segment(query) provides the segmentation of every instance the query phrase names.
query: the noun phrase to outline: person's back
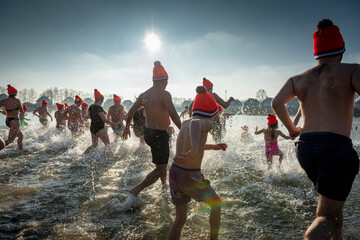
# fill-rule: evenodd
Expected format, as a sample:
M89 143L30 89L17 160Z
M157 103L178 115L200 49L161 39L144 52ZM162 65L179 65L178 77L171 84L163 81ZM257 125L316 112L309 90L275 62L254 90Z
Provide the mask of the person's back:
M303 121L302 128L302 133L309 132L332 132L349 137L351 129L353 115L354 95L354 90L353 81L355 76L360 74L360 66L357 64L344 64L336 63L325 63L317 66L297 76L293 77L294 90L301 104ZM332 58L340 58L338 55Z
M8 97L10 98L8 98L1 100L1 104L0 106L4 106L4 107L6 111L7 118L19 118L19 111L22 106L20 100L16 98Z

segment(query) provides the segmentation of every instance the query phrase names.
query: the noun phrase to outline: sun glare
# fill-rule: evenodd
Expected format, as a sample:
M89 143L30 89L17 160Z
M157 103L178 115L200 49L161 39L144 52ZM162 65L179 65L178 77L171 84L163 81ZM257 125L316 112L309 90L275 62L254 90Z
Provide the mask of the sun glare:
M153 33L149 33L145 38L145 44L146 48L150 50L151 51L155 51L161 48L161 42L159 36Z

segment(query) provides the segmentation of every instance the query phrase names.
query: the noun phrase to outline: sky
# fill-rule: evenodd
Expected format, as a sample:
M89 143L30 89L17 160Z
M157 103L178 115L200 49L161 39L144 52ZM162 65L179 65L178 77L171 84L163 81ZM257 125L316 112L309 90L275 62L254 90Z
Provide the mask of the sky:
M95 87L105 94L117 94L126 99L132 99L152 86L152 68L155 60L161 61L169 76L167 90L175 97L194 98L196 86L201 85L203 76L213 82L215 92L224 98L234 97L241 100L255 97L258 89L264 89L270 97L274 97L287 79L315 65L312 36L316 29L317 22L327 17L339 26L345 42L346 50L342 62L360 63L360 1L356 0L295 1L291 0L247 0L227 1L203 0L181 1L133 0L129 1L87 0L0 0L0 85L4 87L9 83L20 90L24 88L33 88L40 92L50 87L70 88L91 93ZM147 48L144 38L151 33L157 34L161 42L160 48L156 50Z

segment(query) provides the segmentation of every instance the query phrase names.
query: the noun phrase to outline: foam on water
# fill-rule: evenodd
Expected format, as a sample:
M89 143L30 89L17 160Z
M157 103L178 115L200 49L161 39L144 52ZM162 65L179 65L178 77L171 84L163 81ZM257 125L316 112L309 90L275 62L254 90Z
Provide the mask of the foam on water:
M0 152L0 239L167 239L176 211L170 200L169 187L158 182L142 192L138 199L132 199L128 191L142 181L153 168L149 147L139 147L139 140L131 137L127 142L112 143L107 150L100 141L98 148L87 156L80 156L91 143L90 133L87 132L74 141L69 132L59 134L53 122L47 130L36 124L24 129L24 152L18 151L15 143ZM317 193L295 159L294 141L280 140L278 145L284 153L284 159L280 170L276 168L277 157L274 158L274 168L268 172L265 158L263 136L253 136L253 130L257 125L261 127L265 125L265 117L245 116L234 116L227 122L227 132L224 140L228 145L227 151L207 151L204 156L202 170L223 201L220 239L300 239L315 215ZM189 205L188 220L183 230L182 239L207 239L209 232L209 208L193 201ZM344 210L344 239L357 239L360 231L360 211L358 205L360 198L360 181L358 175ZM252 137L246 143L240 140L241 126L247 124ZM351 133L356 150L360 147L360 129ZM7 129L0 129L1 136L6 138ZM111 141L113 138L112 131L108 130ZM359 121L355 119L354 126L358 125ZM175 147L176 135L172 141ZM174 156L174 147L170 159ZM209 136L210 144L213 139Z

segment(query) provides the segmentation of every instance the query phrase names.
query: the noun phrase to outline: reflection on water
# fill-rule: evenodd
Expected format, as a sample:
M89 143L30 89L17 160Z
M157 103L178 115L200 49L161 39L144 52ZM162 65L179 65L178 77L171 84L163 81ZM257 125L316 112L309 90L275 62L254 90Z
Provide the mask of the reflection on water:
M90 134L86 133L73 142L69 133L58 134L53 123L51 129L41 129L39 125L31 126L24 130L24 153L17 152L15 143L0 153L0 239L166 239L175 215L174 208L170 201L169 188L161 185L160 181L142 192L134 207L129 209L127 205L128 190L139 183L153 167L149 150L139 148L138 139L134 138L122 143L111 145L111 153L105 153L102 144L91 156L81 157L82 153L90 143ZM281 172L276 169L267 172L262 135L252 137L249 143L240 142L241 126L247 124L251 133L256 125L263 127L266 123L265 117L247 116L236 116L227 122L227 131L225 139L229 149L225 152L220 151L206 152L203 163L203 173L226 203L223 207L220 239L301 239L308 225L312 222L315 212L317 195L295 158L293 141L279 140L279 146L285 154ZM359 239L360 225L360 210L358 206L360 199L360 180L358 175L344 210L344 239ZM188 219L182 234L183 239L207 239L209 230L209 208L198 212L199 203L192 201L189 208ZM360 129L352 134L355 149L360 149ZM0 129L0 135L6 138L7 129ZM354 126L360 122L355 118Z

